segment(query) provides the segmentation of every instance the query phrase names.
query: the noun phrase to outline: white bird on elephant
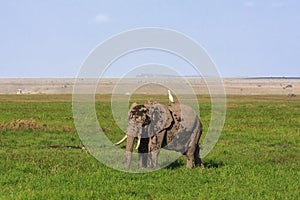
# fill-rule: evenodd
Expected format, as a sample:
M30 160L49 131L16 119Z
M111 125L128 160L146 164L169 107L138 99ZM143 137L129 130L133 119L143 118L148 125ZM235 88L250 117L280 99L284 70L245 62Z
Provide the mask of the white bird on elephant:
M168 90L169 99L169 103L174 103L174 100L170 90Z

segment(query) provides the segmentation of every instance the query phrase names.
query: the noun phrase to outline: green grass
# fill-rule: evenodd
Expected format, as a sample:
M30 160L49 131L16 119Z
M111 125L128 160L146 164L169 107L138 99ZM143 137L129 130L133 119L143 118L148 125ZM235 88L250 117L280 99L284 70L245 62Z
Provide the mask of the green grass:
M221 137L213 150L204 160L205 169L186 169L184 156L168 167L151 173L141 174L133 174L116 171L103 165L99 162L85 150L64 148L49 148L50 145L64 146L68 145L81 146L81 142L74 127L72 116L71 95L0 95L0 199L298 199L300 195L299 177L300 173L300 99L281 96L229 96L227 113L225 125ZM110 112L109 95L98 96L96 105L98 120L109 138L113 141L119 140L124 134L115 125ZM202 121L206 132L210 117L210 105L208 96L199 96ZM27 128L13 129L11 124L18 119L31 121L36 124L35 128ZM143 102L143 97L137 95L130 100ZM163 101L166 97L156 96L155 98Z

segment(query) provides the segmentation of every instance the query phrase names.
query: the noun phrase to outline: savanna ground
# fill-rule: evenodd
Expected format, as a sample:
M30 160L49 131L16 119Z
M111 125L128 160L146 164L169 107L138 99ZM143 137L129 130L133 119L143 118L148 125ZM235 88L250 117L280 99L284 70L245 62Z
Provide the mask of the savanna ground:
M71 95L0 95L0 199L298 199L300 195L300 185L299 181L300 169L300 98L283 96L228 96L226 121L220 138L214 149L203 159L205 168L186 169L184 156L168 167L151 173L139 174L134 174L116 171L103 165L85 150L80 148L82 144L76 132L73 121ZM98 95L96 105L98 119L107 136L114 142L123 137L123 133L115 125L110 112L110 95ZM198 96L204 130L206 133L210 120L210 101L208 96ZM148 96L147 99L153 99L167 103L167 96ZM143 102L146 97L135 95L130 101Z

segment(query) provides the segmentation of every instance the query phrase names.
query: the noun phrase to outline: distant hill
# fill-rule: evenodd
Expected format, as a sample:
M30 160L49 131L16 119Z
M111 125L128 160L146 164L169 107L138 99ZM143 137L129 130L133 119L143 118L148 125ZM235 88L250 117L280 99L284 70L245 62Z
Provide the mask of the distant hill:
M288 80L286 79L300 80L300 77L247 77L243 79L264 79L279 80Z

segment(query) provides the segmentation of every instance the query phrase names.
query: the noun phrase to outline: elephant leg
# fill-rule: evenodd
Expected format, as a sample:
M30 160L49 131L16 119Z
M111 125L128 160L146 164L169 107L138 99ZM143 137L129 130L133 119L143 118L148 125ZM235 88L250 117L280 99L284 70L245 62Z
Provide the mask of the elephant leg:
M203 168L204 167L201 160L200 155L200 148L198 144L196 144L196 148L194 154L194 158L195 166L197 166Z
M125 164L125 168L127 171L130 167L131 162L132 154L133 149L134 137L130 136L129 135L127 139L126 150L126 157Z
M149 146L150 158L150 162L149 167L154 168L157 166L157 162L158 156L160 152L160 150L162 146L163 141L165 133L166 132L161 132L151 138L149 141Z
M149 138L141 138L140 145L138 149L138 153L139 167L142 168L148 167L147 166L148 154L148 150Z
M200 120L199 121L199 127L197 136L196 141L199 141L194 145L196 145L196 150L195 148L194 156L195 166L197 166L201 168L204 168L204 166L200 157L200 151L199 142L200 138L202 134L202 124Z
M156 168L157 164L157 159L160 152L160 149L156 149L158 150L152 151L150 153L150 159L151 157L149 167L152 168Z
M203 165L200 156L200 151L199 142L202 132L202 125L200 121L199 122L198 128L194 131L196 132L195 135L196 135L194 139L194 143L192 145L188 150L187 155L187 167L189 168L193 167L193 160L191 159L194 159L194 162L195 166L203 167Z
M188 149L186 153L186 167L188 168L192 168L193 166L193 161L195 149L195 146L190 146L192 147L188 147Z
M147 166L147 161L148 157L147 153L139 153L138 155L139 163L139 167L142 168L148 167Z

